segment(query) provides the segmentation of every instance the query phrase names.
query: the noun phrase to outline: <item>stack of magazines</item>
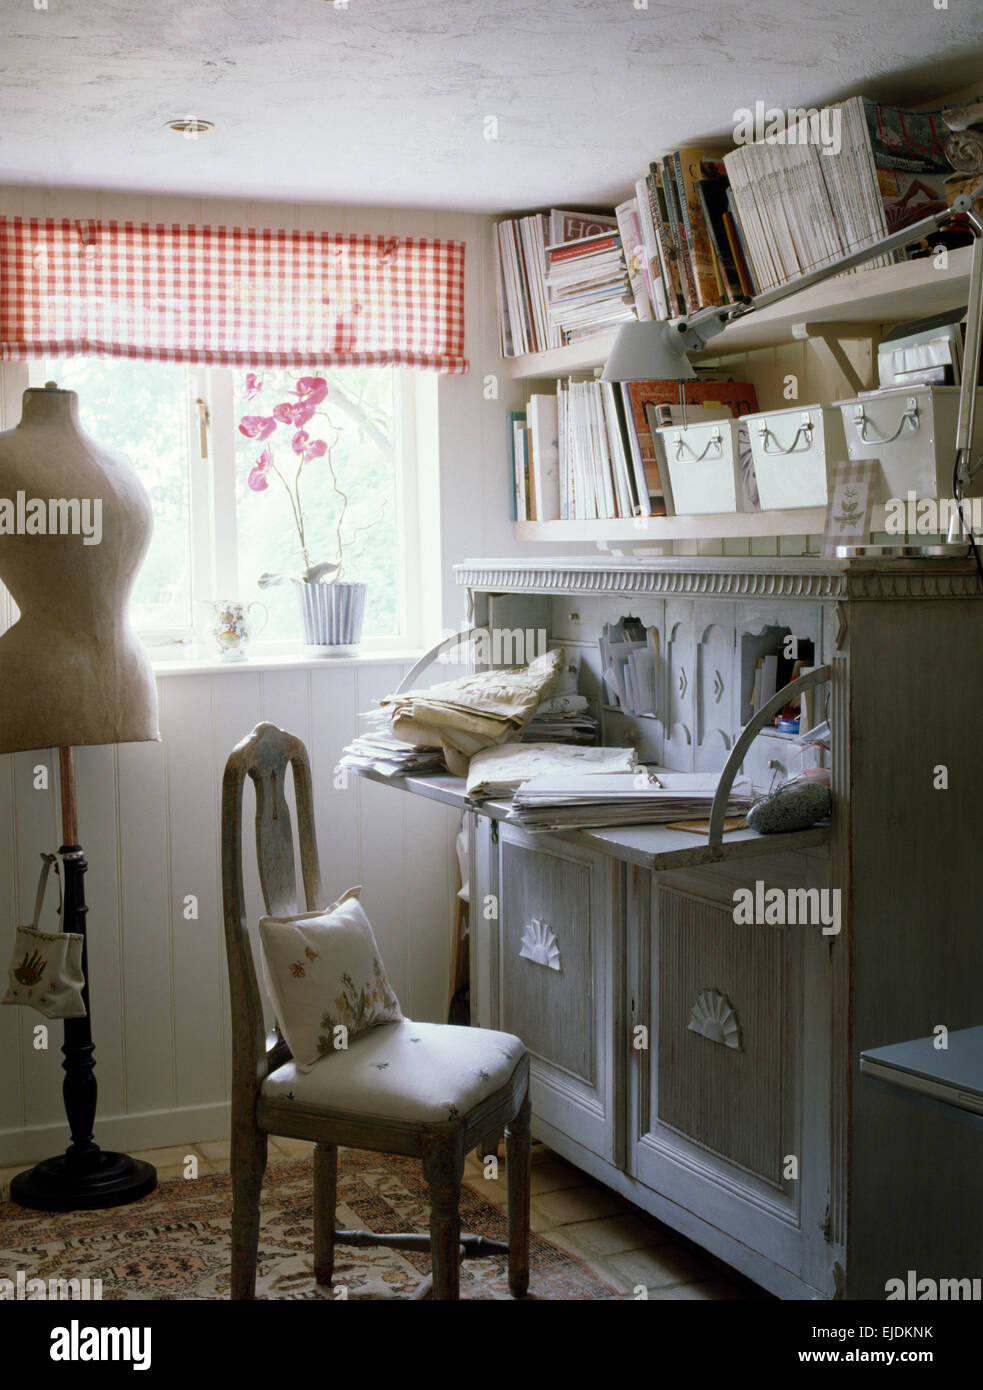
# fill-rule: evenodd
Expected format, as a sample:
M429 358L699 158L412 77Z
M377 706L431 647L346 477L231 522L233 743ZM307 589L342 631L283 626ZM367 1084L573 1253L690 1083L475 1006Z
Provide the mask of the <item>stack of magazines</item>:
M825 108L784 131L780 140L766 136L730 152L724 161L758 293L835 260L946 206L945 180L953 171L945 153L946 129L939 112L918 112L881 105L862 97L854 97L836 106ZM880 257L867 263L871 268L893 259Z
M594 335L637 316L615 215L595 214L554 209L550 212L504 221L494 226L496 286L502 353L507 357L539 352Z
M589 337L636 318L636 306L631 292L619 234L613 230L546 248L546 267L545 282L548 293L548 316L550 327L558 334L561 344L571 343Z
M586 697L576 694L567 694L554 697L540 705L532 718L525 727L521 736L523 742L594 745L597 740L598 721L589 711Z
M419 747L396 738L383 727L363 735L357 736L344 750L338 766L374 772L387 777L400 777L422 772L446 770L441 749Z
M550 774L531 778L517 789L507 820L530 831L661 823L709 817L719 779L717 775L659 772L657 776L642 768L637 771L604 775ZM735 779L726 808L726 816L741 816L749 809L753 799L750 779Z

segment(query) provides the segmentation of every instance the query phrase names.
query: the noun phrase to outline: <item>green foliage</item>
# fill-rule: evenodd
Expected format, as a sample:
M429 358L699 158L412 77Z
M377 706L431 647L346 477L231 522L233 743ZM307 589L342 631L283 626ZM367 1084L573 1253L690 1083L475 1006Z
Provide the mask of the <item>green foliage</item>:
M311 370L256 370L263 380L263 397L248 402L237 398L235 414L267 414L275 401L291 399L288 393L300 376L323 375L330 393L305 428L313 438L335 439L329 460L348 502L343 529L343 580L367 582L364 635L386 635L398 632L398 543L393 415L393 371L386 369L349 369L333 372ZM264 572L282 570L300 574L304 567L297 530L286 490L272 477L267 491L254 492L246 485L249 472L265 444L271 445L278 465L291 481L296 462L289 450L293 427L283 424L263 443L236 432L236 489L240 578L243 598L259 598L270 610L269 635L301 637L302 629L299 606L293 584L259 590L257 580ZM308 552L313 563L339 559L336 530L343 503L333 486L327 457L310 461L301 474L300 487ZM236 377L237 395L242 390L244 372Z
M277 639L302 637L299 603L292 584L260 590L256 580L266 571L300 572L303 568L298 536L287 493L274 477L266 492L251 492L245 480L263 445L240 434L231 421L220 422L234 433L239 591L235 594L192 594L191 530L188 443L192 398L185 366L118 359L74 358L45 363L45 377L78 392L82 427L101 445L128 457L152 499L154 534L132 595L131 620L141 630L190 629L200 617L192 605L195 598L259 599L269 609L270 621L262 636ZM394 443L394 373L388 369L347 369L334 372L256 369L264 384L264 400L285 400L298 377L318 374L327 380L330 392L321 407L339 434L330 455L339 485L348 496L342 578L367 582L364 635L395 635L399 626L397 492ZM342 501L333 487L326 457L307 463L300 484L309 553L313 564L337 559L336 527ZM296 465L290 449L291 426L281 424L269 441L279 464ZM267 413L240 399L246 369L234 372L235 422L248 413ZM312 438L335 436L320 414L306 426Z
M81 427L102 447L124 454L135 468L151 499L155 526L149 550L137 578L131 601L131 621L140 629L186 628L192 625L192 600L189 485L187 454L188 392L186 370L182 365L111 359L74 358L45 363L45 377L78 394Z

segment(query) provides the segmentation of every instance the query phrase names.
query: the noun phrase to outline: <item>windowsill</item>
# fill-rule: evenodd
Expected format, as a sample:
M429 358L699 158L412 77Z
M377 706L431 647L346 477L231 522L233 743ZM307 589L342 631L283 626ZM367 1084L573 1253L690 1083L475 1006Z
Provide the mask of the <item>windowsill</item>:
M260 647L244 659L232 661L191 649L187 655L177 654L170 648L147 648L153 670L156 676L227 673L252 674L267 671L325 669L371 664L413 663L424 654L423 649L397 648L390 650L370 650L354 656L338 657L314 657L299 646L295 649L265 651Z

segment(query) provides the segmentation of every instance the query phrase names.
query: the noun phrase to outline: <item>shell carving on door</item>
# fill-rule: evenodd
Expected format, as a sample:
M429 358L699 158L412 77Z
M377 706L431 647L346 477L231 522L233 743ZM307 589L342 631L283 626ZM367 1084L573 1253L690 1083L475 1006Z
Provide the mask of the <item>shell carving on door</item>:
M519 956L557 971L561 968L560 953L556 938L549 925L538 919L534 919L525 925L521 939Z

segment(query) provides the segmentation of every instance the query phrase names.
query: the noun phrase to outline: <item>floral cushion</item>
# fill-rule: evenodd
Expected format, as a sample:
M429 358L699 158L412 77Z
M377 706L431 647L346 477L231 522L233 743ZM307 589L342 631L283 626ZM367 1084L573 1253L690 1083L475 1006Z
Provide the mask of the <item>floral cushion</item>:
M353 888L328 909L282 918L262 917L259 926L263 965L267 986L281 1028L299 1070L305 1072L329 1053L345 1050L352 1039L372 1028L403 1019L399 1002L388 981L370 923L358 899L361 889Z
M315 1112L322 1110L368 1122L431 1125L465 1120L470 1112L508 1085L527 1054L523 1043L513 1034L482 1028L403 1020L372 1030L322 1064L305 1071L289 1061L270 1074L261 1087L264 1100L295 1111Z

